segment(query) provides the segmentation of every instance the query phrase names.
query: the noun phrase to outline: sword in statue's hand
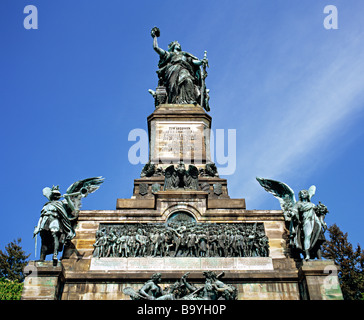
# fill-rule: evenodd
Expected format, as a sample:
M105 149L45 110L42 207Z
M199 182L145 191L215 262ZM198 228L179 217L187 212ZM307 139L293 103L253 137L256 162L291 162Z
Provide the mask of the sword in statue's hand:
M201 82L201 99L200 104L202 108L204 104L205 82L205 78L207 77L206 66L209 67L208 62L207 55L207 51L204 51L204 58L200 61L202 61L202 65Z

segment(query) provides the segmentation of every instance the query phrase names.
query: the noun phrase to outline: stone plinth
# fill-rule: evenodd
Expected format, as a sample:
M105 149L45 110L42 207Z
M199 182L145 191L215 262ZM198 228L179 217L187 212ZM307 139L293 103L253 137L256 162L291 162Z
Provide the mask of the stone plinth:
M24 300L58 300L60 297L63 279L63 267L60 261L55 267L52 261L30 261L24 270L26 277L24 281L24 286L21 299Z
M131 287L135 290L140 289L144 282L132 280L126 280L104 281L100 282L96 281L78 282L70 282L65 285L61 300L130 300L130 296L123 294L123 289L127 287ZM253 281L242 283L228 281L238 289L238 300L299 300L300 298L298 283L288 281L288 282L276 280L274 282L270 281L265 282L253 280ZM202 286L204 282L203 277L197 281L189 281L198 287ZM173 283L173 281L164 281L160 285L163 289Z
M169 270L160 270L163 266L163 259L158 258L148 258L155 262L147 262L147 258L141 258L139 262L140 267L135 267L136 260L129 262L122 258L102 258L98 260L93 258L88 260L82 259L78 262L74 259L64 260L67 275L62 296L62 300L87 299L114 299L131 300L123 292L124 287L131 287L137 290L156 272L162 272L162 280L161 287L163 288L172 284L182 276L187 271L191 272L188 277L189 282L198 287L203 286L205 279L202 271L213 270L218 274L224 272L223 281L238 287L238 300L284 300L296 300L300 299L298 272L292 259L250 258L244 259L239 266L234 258L217 260L215 266L212 259L207 265L205 258L195 259L191 258L172 260L164 262L164 268L169 261ZM195 260L199 260L198 265L198 270L195 265ZM146 263L149 270L144 269L143 263ZM234 270L228 270L224 268L237 268Z
M123 292L124 287L131 287L137 290L156 272L162 272L162 280L161 287L163 288L172 284L181 277L186 271L190 272L188 281L198 287L202 286L206 282L202 271L213 270L218 274L224 272L223 281L238 287L238 300L284 300L299 300L300 296L297 270L293 259L275 259L258 257L246 258L220 258L216 259L202 258L175 258L133 258L129 261L125 258L115 258L67 259L63 261L66 272L66 277L61 300L90 299L114 299L131 300Z
M339 269L332 260L310 260L308 261L303 261L301 266L299 270L301 279L302 295L304 299L309 300L343 300L342 292L340 287L338 278L337 273Z
M152 177L145 177L134 180L133 199L142 200L154 199L154 195L157 192L162 191L164 186L164 176L154 176ZM230 198L228 194L227 181L228 180L217 177L207 177L199 176L198 179L199 189L208 193L208 199L226 199ZM213 189L214 184L221 184L221 194L216 194ZM159 185L159 189L156 191L152 191L152 186L157 184ZM141 185L143 185L148 193L141 193ZM117 208L124 208L118 204L117 204ZM130 199L124 199L127 200L132 200Z
M210 140L211 118L199 105L181 105L161 104L148 118L149 143L150 151L150 156L149 160L153 163L160 163L165 164L176 163L183 161L185 164L192 163L198 164L205 163L211 159L210 152Z

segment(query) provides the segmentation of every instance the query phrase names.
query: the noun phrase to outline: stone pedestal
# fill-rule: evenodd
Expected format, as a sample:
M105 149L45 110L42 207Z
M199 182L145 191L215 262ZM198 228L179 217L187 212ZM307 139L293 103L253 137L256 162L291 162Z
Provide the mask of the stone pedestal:
M304 300L343 300L342 292L340 287L338 278L337 273L339 269L332 260L312 260L310 261L303 261L301 266L299 270L299 274L301 282L301 295Z
M159 164L163 164L178 163L182 161L186 164L192 163L199 164L209 162L211 158L210 153L210 140L211 118L199 105L184 105L164 104L159 106L148 118L148 124L150 156L149 159L152 163Z
M57 266L53 266L53 261L30 261L24 270L26 277L24 281L24 286L21 299L24 300L56 300L60 299L60 295L62 292L63 282L64 278L63 273L63 267L61 262L58 262Z

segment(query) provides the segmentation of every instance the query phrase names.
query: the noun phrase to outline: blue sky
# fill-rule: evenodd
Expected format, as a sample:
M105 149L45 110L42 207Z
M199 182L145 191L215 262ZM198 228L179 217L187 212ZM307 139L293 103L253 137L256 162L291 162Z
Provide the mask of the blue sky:
M364 220L362 205L362 187L364 155L364 89L364 21L362 17L364 3L360 0L315 0L165 1L23 0L2 0L0 6L0 53L1 159L0 212L2 221L0 227L0 249L17 237L23 238L23 247L34 258L33 230L46 199L42 194L42 188L58 184L63 192L76 180L101 175L107 178L101 188L83 201L83 209L92 210L115 209L116 198L131 198L134 179L139 177L142 165L132 165L128 160L128 151L134 142L128 141L128 133L135 128L147 129L146 117L154 111L154 103L147 89L155 89L158 57L152 48L151 27L158 26L162 32L158 44L164 49L172 40L179 40L183 49L201 58L207 49L210 68L206 84L210 90L210 103L213 129L236 129L237 167L235 173L226 177L231 198L246 198L247 209L279 209L278 201L263 190L255 180L256 176L280 180L291 186L297 193L315 183L317 190L312 202L322 201L330 210L326 220L329 225L337 223L353 244L363 243L362 227ZM322 11L326 5L335 5L338 10L339 30L326 30L323 25L325 15ZM38 8L38 30L26 30L23 25L25 6L30 4Z

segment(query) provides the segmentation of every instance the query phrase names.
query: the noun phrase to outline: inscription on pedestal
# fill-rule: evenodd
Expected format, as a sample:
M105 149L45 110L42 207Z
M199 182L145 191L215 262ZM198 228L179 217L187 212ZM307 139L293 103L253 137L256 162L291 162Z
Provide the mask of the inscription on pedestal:
M205 129L206 125L202 122L198 123L190 122L157 122L155 128L155 135L154 148L151 150L152 154L152 161L166 163L182 161L186 163L191 163L206 159L206 134Z
M174 270L273 270L272 258L268 257L240 258L195 258L191 257L179 258L174 258L168 257L151 259L147 257L141 257L139 258L92 258L91 261L90 270L125 270L129 271L146 270L157 270L161 271Z

